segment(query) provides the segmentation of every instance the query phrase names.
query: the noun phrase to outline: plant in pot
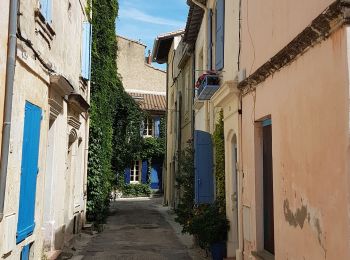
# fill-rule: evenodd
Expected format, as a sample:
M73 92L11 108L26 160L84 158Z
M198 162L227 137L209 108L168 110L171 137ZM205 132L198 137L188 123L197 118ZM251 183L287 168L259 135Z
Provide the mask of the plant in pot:
M226 251L227 232L229 228L229 223L226 217L226 213L219 202L216 202L212 204L204 204L199 206L194 209L194 214L191 223L190 228L190 232L196 237L200 247L211 251L212 259L215 260L221 260L225 257Z

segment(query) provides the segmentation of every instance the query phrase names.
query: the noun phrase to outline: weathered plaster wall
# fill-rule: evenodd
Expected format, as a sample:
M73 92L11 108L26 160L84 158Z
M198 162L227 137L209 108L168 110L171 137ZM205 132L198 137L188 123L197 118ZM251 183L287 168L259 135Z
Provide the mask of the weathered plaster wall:
M242 45L241 58L242 64L241 68L246 68L247 76L252 73L259 67L266 62L286 45L294 38L335 0L312 0L306 1L300 0L290 1L268 0L266 1L252 0L250 1L242 1L242 10L241 14L242 22L242 30L241 39Z
M65 189L67 141L68 133L67 103L63 101L63 108L57 119L54 140L50 143L56 145L54 162L47 156L48 138L52 137L49 132L50 106L48 102L50 88L54 88L50 83L50 74L28 46L19 38L17 44L17 54L14 93L9 163L5 205L5 218L0 224L0 257L7 259L19 259L22 247L34 241L34 245L30 252L34 259L41 259L43 251L43 243L44 237L51 242L56 242L52 237L56 238L58 232L62 226L71 223L72 219L64 219L65 215L71 216L77 211L85 210L85 202L77 209L72 201L70 209L66 204L65 197L67 193L74 198L74 194L81 199L86 182L86 167L87 159L85 155L81 162L81 167L73 173L78 183L69 191ZM83 98L89 101L89 82L83 84L80 78L81 74L82 23L87 20L85 14L86 1L68 1L61 2L53 1L52 25L53 34L43 33L42 22L39 22L38 17L35 12L39 7L39 2L35 0L20 1L20 10L21 14L18 26L23 37L29 40L42 61L57 74L67 79L73 87L76 93L81 94ZM16 233L18 213L20 184L24 114L24 105L26 100L42 108L43 112L40 135L39 170L37 181L35 211L35 226L34 233L18 245L13 244L12 251L5 251L4 247L9 241L14 242L16 238ZM80 115L81 126L78 135L82 139L84 154L86 150L88 121L87 115ZM0 18L0 48L0 53L5 53L4 43L7 30L5 26L7 13ZM5 55L0 55L0 91L4 91L3 83L3 64ZM0 9L5 11L9 4L1 1ZM45 187L45 180L51 178L51 186ZM49 222L44 222L44 214ZM2 104L0 99L0 109L2 112ZM45 168L51 162L50 168ZM51 193L47 192L51 189Z
M259 144L257 121L267 116L272 117L272 140L274 191L275 246L276 250L275 259L350 259L350 253L348 242L349 233L348 202L349 179L348 174L348 160L349 88L346 39L346 29L340 29L327 40L315 46L287 67L257 86L257 90L243 97L243 154L244 186L243 203L251 212L244 221L251 233L245 235L245 259L249 259L250 250L262 250L261 236L262 206L259 200L261 196L261 168L256 166L261 162L261 156L256 152Z
M166 72L155 68L145 62L145 48L146 46L138 42L126 39L122 37L118 36L117 38L118 46L118 56L117 61L118 71L122 78L123 85L126 90L141 90L162 92L166 92Z
M43 221L44 182L46 165L46 154L47 136L49 111L47 102L48 94L48 89L45 81L34 74L34 76L27 66L23 63L18 62L16 68L16 75L22 75L22 77L16 77L14 86L15 90L13 103L16 104L13 108L12 117L12 125L10 149L8 173L7 182L5 204L5 218L14 214L16 215L16 225L8 227L12 229L17 227L17 222L19 202L20 184L21 169L22 147L25 105L26 100L40 107L43 112L43 119L41 123L40 139L39 158L38 165L39 171L37 180L35 220L36 226L33 235L29 237L18 245L6 259L19 259L22 246L26 245L34 241L34 259L41 259L42 235L41 228ZM5 233L3 235L7 240L16 239L16 237L10 237ZM27 86L35 86L33 89Z

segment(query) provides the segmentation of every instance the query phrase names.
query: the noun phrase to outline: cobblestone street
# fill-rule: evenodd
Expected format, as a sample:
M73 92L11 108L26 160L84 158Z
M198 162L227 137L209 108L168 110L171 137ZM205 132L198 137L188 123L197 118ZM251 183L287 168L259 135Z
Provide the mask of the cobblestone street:
M117 201L112 204L111 215L108 220L104 231L91 237L89 235L83 234L81 238L77 240L73 253L74 255L71 259L77 260L84 259L139 259L146 260L171 259L176 260L205 259L205 253L199 249L193 249L191 237L181 234L180 227L173 221L173 215L169 214L168 209L161 206L162 198L154 199L122 199Z

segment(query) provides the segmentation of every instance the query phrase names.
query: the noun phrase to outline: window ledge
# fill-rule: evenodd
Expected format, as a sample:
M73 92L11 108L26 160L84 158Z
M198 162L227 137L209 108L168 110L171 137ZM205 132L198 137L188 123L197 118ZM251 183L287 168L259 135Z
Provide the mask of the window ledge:
M50 47L50 44L56 34L50 23L47 22L42 14L39 9L36 9L35 12L35 21L39 26L39 28L37 28L37 32L43 37Z
M273 260L275 259L274 255L273 255L270 253L264 250L260 251L253 251L251 252L253 256L260 260Z

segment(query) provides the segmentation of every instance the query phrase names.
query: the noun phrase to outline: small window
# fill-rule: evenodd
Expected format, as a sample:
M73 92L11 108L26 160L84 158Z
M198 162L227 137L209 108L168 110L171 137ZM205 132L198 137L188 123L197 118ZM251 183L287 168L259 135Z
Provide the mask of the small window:
M151 137L153 134L153 118L149 117L146 117L144 121L144 127L143 136L146 137Z
M90 80L91 76L91 58L92 38L92 28L90 23L89 22L85 22L83 23L82 34L82 65L81 72L82 78L86 80Z
M47 23L51 24L52 22L52 0L40 0L40 12L43 17Z
M134 161L131 166L130 177L130 183L132 183L137 184L135 183L140 183L141 174L141 170L142 166L141 165L141 161Z

